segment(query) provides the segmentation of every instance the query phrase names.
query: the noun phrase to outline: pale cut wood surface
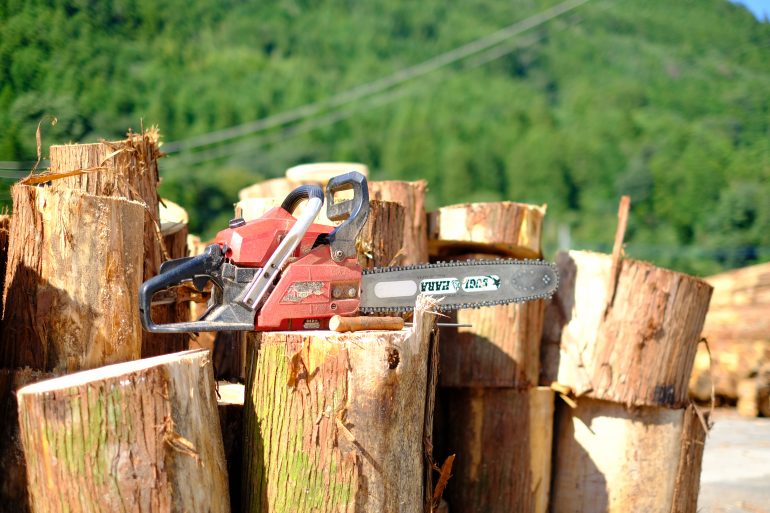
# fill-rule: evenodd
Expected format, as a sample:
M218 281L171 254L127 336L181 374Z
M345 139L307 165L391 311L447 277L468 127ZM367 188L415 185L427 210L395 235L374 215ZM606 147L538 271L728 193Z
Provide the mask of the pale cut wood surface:
M545 204L541 206L512 202L493 202L489 203L467 203L443 207L429 214L429 248L431 256L435 258L450 258L456 255L471 253L490 253L517 258L540 258L542 223L546 210Z
M333 177L351 172L357 172L368 178L369 174L368 168L365 164L350 162L321 162L317 163L311 163L294 166L286 170L285 175L287 179L296 182L306 183L308 182L326 185Z
M129 511L140 513L193 512L229 513L230 509L227 479L212 371L207 351L190 351L104 367L29 385L18 392L19 416L32 505L34 513L62 512Z
M16 395L18 389L28 384L53 377L53 374L24 368L14 370L0 369L0 426L0 487L0 513L26 513L30 511L30 507L27 489L26 469L19 429Z
M260 335L259 344L250 344L244 423L244 512L347 512L420 511L423 506L423 437L430 335L433 325L433 315L421 309L415 314L415 328L398 331L339 334L331 332L267 332Z
M444 389L439 392L439 413L434 428L441 459L448 454L456 454L452 474L445 493L451 511L474 513L532 512L545 513L548 509L551 468L551 447L554 405L554 392L546 387L537 387L527 390L470 388Z
M372 181L368 182L370 200L376 200L394 202L400 204L404 209L403 242L404 255L399 265L409 265L428 262L427 224L425 206L425 197L428 183L424 180L411 182L403 181Z
M83 170L82 174L52 180L52 187L59 189L79 189L94 195L126 198L143 203L146 211L143 232L144 257L142 267L142 282L157 275L163 258L161 224L157 187L159 182L158 161L162 154L159 148L159 131L150 128L140 135L129 131L125 139L118 141L103 141L91 144L77 144L55 145L50 147L50 168L53 175ZM143 356L176 350L173 339L159 334L142 332ZM171 347L158 351L165 341L171 341Z
M138 358L141 350L141 329L138 313L138 291L142 277L144 208L142 204L124 199L93 196L80 191L17 185L12 188L14 208L4 294L4 328L0 345L0 363L7 367L29 366L35 369L53 371L74 371Z
M705 435L705 431L692 406L685 409L671 409L659 407L641 407L631 411L619 404L582 397L574 410L561 401L557 401L556 428L554 435L554 460L551 505L552 513L624 513L634 511L675 513L695 513Z
M544 361L544 380L548 383L555 381L570 386L577 396L585 395L629 405L659 405L681 407L687 404L687 388L712 289L708 284L698 278L656 267L648 263L629 259L623 259L614 298L608 310L607 284L610 278L611 256L599 253L572 251L558 254L556 259L560 276L560 286L547 310L544 332L544 346L560 347L555 361ZM544 356L555 357L555 351L545 348Z
M711 304L712 308L731 307L746 305L770 304L770 263L763 263L722 273L705 278L706 281L714 287L714 292Z

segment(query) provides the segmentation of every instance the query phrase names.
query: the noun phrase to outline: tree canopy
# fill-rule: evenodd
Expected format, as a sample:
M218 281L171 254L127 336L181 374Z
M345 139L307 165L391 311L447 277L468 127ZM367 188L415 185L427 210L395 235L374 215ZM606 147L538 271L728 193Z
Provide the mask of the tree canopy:
M190 210L192 230L207 236L225 225L240 187L280 174L291 165L315 161L356 161L368 164L375 179L428 179L429 207L469 201L508 200L547 204L546 253L560 246L606 250L611 247L619 195L628 194L633 198L626 253L672 268L702 275L770 259L770 24L757 21L746 9L723 0L593 0L481 52L442 65L370 96L329 106L328 98L380 80L559 5L558 0L377 2L370 0L279 0L259 3L230 0L0 0L0 161L34 160L36 125L49 114L59 119L55 127L43 127L43 144L122 137L128 127L158 125L166 142L181 141L307 106L304 117L228 141L181 151L161 160L162 194Z

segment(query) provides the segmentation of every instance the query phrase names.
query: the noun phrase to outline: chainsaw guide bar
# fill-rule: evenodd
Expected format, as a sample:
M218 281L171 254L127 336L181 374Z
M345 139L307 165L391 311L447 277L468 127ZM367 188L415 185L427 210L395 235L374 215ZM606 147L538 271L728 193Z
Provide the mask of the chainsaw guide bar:
M413 310L416 298L420 294L432 295L441 301L436 306L441 311L483 307L550 298L557 288L559 280L555 265L539 260L498 259L494 260L476 260L445 262L398 267L377 268L362 271L359 312L364 313L408 312Z

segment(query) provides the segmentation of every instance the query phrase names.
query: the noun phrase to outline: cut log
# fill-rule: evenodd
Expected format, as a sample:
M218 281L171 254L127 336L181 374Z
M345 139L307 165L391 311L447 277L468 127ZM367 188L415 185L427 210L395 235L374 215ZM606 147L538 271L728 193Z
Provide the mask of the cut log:
M9 233L11 216L3 214L4 215L0 215L0 290L4 290L5 277L7 265L8 248L9 240ZM2 316L2 311L0 311L0 341L2 338L3 325Z
M277 178L257 183L252 185L239 191L239 200L243 201L250 198L279 198L282 200L293 190L297 187L303 184L284 178Z
M740 340L716 338L708 338L708 351L704 344L700 344L697 352L689 385L690 396L700 401L710 401L712 384L714 388L715 396L720 400L732 403L738 399L738 384L741 380L756 376L760 371L763 365L770 363L770 340Z
M0 513L26 513L31 511L27 491L26 468L20 436L17 410L16 391L25 385L53 377L53 374L36 371L28 369L10 370L0 369L0 426L0 487Z
M397 203L389 201L371 200L368 219L358 236L356 243L358 254L358 261L362 268L385 267L392 265L398 265L406 255L404 225L406 215L404 207Z
M519 258L541 258L541 238L542 222L547 207L511 202L493 202L491 203L475 203L447 206L429 214L429 249L431 257L437 259L444 259L470 253L493 253L500 256Z
M159 203L157 188L159 180L157 160L162 156L158 145L159 135L158 130L152 129L140 134L129 133L126 139L119 141L82 144L55 145L50 147L51 173L65 177L52 180L53 187L59 189L79 189L98 196L120 197L141 202L145 205L144 240L144 261L141 269L143 282L157 275L163 258ZM170 338L143 331L143 354L157 354L164 341ZM175 349L173 342L171 347L160 352L169 352Z
M571 251L556 256L561 283L545 315L544 345L559 345L558 362L543 362L546 382L556 381L571 388L578 397L584 395L632 406L657 405L680 408L688 404L687 387L712 288L702 280L683 274L655 267L649 263L628 259L623 259L612 303L607 296L607 284L610 279L611 259L609 255L587 252ZM554 351L544 350L544 355L553 355Z
M737 412L743 416L752 417L762 416L765 417L770 417L770 364L766 364L764 369L755 376L742 379L738 382L737 389L738 400L737 401Z
M498 389L444 389L439 391L439 407L441 411L435 422L435 435L439 449L445 454L456 454L452 475L444 494L452 511L488 513L503 512L532 512L545 513L548 509L551 467L551 447L554 405L554 392L546 387L539 387L528 390Z
M248 221L260 218L271 209L280 206L285 198L283 197L261 197L257 198L248 198L240 200L235 206L235 218L240 217ZM326 208L322 208L318 215L313 222L329 226L334 226L339 224L328 219L326 215ZM306 203L301 203L294 212L295 217L301 216Z
M229 484L231 511L236 512L242 512L241 487L243 460L243 421L244 385L224 382L219 382L218 387L219 398L217 402L218 406L220 424L223 440L224 454L226 459Z
M56 190L16 184L12 190L14 207L4 295L4 328L0 345L0 364L9 368L29 366L37 370L56 371L74 371L139 358L141 346L141 331L138 312L138 291L142 277L144 205L121 198L100 197L73 190Z
M416 311L414 328L399 331L341 334L330 332L262 332L260 343L250 345L244 417L244 511L251 512L279 509L295 512L347 512L421 511L423 507L423 437L430 339L434 315L426 312L427 301Z
M427 233L427 227L425 205L425 196L427 188L427 181L422 180L414 182L396 181L375 181L369 182L369 190L370 200L378 200L399 203L404 209L403 248L403 256L398 265L408 265L428 262Z
M715 288L710 307L715 310L725 307L727 308L748 305L770 304L770 262L730 271L707 277L706 281Z
M357 172L368 178L369 174L368 167L364 164L348 162L323 162L321 163L313 163L294 166L286 170L285 175L290 181L302 183L317 183L325 186L331 178L350 172Z
M554 461L551 506L552 513L624 513L632 511L686 513L695 513L699 487L701 463L706 434L704 427L693 406L678 410L659 407L641 407L629 412L622 405L582 397L574 410L561 401L557 401L557 418L554 442Z
M207 351L188 351L94 369L26 386L18 391L19 417L33 510L38 513L49 512L133 511L145 513L206 511L230 512L227 479L212 371Z

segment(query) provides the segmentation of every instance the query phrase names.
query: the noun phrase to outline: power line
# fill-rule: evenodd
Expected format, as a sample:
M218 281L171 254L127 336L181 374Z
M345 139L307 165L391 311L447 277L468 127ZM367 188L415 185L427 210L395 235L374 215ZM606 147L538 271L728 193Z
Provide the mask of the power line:
M418 64L404 68L386 77L353 88L320 101L307 104L291 110L243 124L185 139L165 144L164 152L168 154L205 146L281 126L312 116L325 109L340 106L385 90L407 81L426 74L480 52L585 4L590 0L567 0L559 4L479 39L433 57Z

